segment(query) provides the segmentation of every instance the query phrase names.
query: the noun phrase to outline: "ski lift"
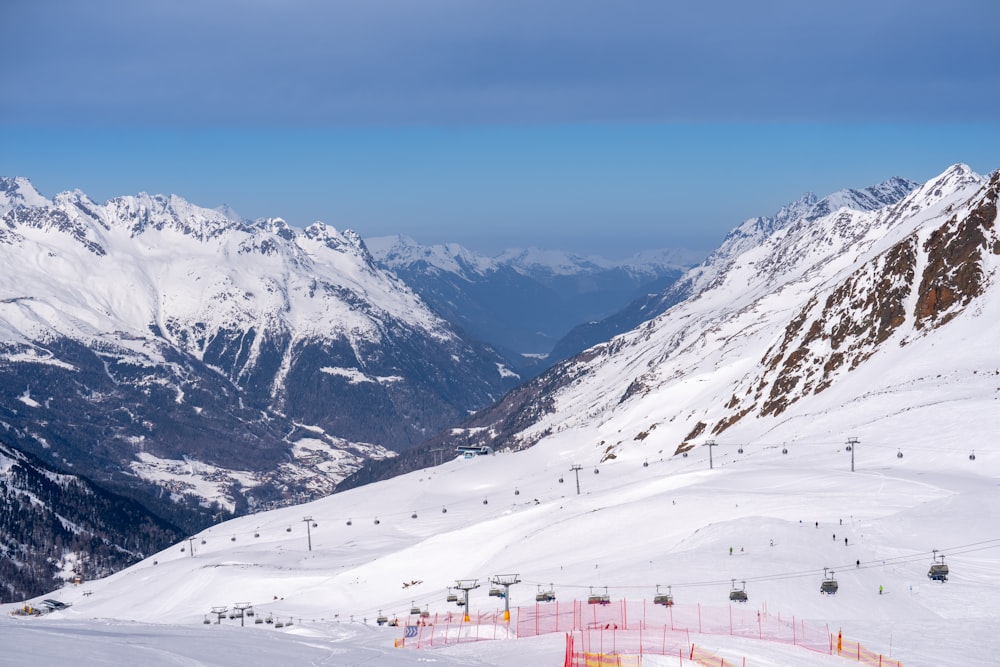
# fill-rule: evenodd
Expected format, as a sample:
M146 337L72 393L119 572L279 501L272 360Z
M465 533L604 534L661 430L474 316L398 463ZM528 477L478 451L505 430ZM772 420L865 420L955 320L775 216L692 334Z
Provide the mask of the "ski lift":
M442 507L442 513L447 513L447 509L446 507Z
M255 538L259 538L260 536L259 531L255 531L254 536Z
M903 454L900 449L897 453L897 458L901 459L902 457L903 459Z
M264 622L269 625L274 623L273 617L270 613L265 620Z
M487 505L488 503L488 499L486 498L484 498L482 502L483 502L484 505Z
M743 454L744 452L744 450L742 446L741 445L738 449L738 454Z
M519 490L515 486L514 495L516 496L520 494Z
M563 476L560 476L558 480L558 481L560 484L564 483L564 479Z
M465 604L464 600L460 599L458 601L457 599L456 605L460 607L464 606Z
M496 587L491 587L489 590L488 595L491 597L502 597L502 593L500 589Z
M644 468L648 468L649 464L648 465L648 460L647 460L643 462L643 466Z
M246 616L252 617L256 614L255 613L252 607L248 607L244 612Z
M411 515L412 520L417 518L417 513L414 511Z
M974 451L969 455L969 460L972 461L976 460L976 457Z
M274 625L275 628L280 628L284 627L285 623L280 621L275 622Z
M849 443L847 446L846 444L845 450L849 452L852 451L852 447Z
M293 618L292 620L291 616L287 622L285 622L285 626L288 627L293 625Z
M824 568L824 578L821 584L820 592L823 594L832 595L836 594L839 588L839 584L834 577L834 573L832 572L827 573L827 568Z
M183 546L179 548L182 553L185 552L185 547Z
M420 613L420 617L423 618L430 618L429 605L425 605L425 607Z
M388 623L388 618L384 615L383 615L381 610L380 609L379 614L379 615L376 620L376 623L380 626L384 625Z
M352 524L352 520L349 518L346 523L347 526L351 526Z
M374 520L374 525L379 525L380 523L379 519L376 517Z
M453 603L458 601L458 597L456 593L454 593L452 589L448 587L448 593L446 598L446 602Z
M206 544L206 540L204 538L201 540L201 544Z
M262 624L264 623L264 619L263 618L258 616L254 621L255 624Z
M211 622L208 618L206 614L203 620L203 624L211 624Z
M944 563L944 555L940 555L940 560L939 562L937 552L936 548L933 552L933 562L928 572L928 578L934 581L946 582L948 580L949 570L948 565Z
M286 532L291 532L292 530L291 526L289 526L286 528Z
M543 591L540 584L538 587L538 591L535 597L536 602L551 602L556 600L556 597L551 583L548 590Z
M653 600L654 604L662 605L667 607L672 606L674 603L671 591L673 587L668 586L668 593L661 593L659 584L657 586L657 592L654 596Z
M314 521L313 523L312 521L312 527L318 527L318 523Z
M231 541L235 542L236 541L236 537L234 534L231 538Z
M737 588L735 585L735 579L733 579L731 590L729 596L730 601L734 601L744 603L748 601L748 596L745 589L745 581L741 582L741 586Z
M787 447L783 447L782 450L782 454L785 455L789 452L788 451Z
M414 600L411 604L410 614L413 615L419 615L421 614L421 610L417 605L416 607L415 602Z
M688 456L688 452L686 451L682 453L682 457L687 458Z
M602 594L595 594L591 586L587 602L590 604L595 604L606 605L610 604L610 597L607 592L607 587L604 587L605 592Z
M597 467L595 467L594 472L594 474L599 474L600 471L599 470Z

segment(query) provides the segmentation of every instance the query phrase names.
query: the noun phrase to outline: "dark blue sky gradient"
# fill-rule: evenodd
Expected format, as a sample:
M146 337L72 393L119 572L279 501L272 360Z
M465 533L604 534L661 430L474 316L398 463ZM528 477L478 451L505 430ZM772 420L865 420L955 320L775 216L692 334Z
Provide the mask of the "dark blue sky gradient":
M902 0L811 2L709 0L701 3L485 0L238 0L146 2L40 0L0 4L0 56L5 64L0 106L0 174L28 176L46 194L77 186L98 199L141 191L174 192L206 207L227 203L246 216L279 215L300 226L318 219L368 235L406 233L425 243L454 241L489 253L508 246L540 245L616 256L647 247L680 246L709 250L742 218L769 213L807 189L822 195L843 187L862 187L895 175L926 180L959 160L984 173L1000 167L1000 4L993 0L917 3Z

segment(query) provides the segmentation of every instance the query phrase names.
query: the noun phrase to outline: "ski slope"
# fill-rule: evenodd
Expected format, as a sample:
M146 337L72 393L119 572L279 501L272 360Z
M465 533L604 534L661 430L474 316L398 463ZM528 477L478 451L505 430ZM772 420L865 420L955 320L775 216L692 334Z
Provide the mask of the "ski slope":
M217 526L109 578L59 590L49 595L73 606L40 618L2 618L11 664L85 656L84 664L121 664L123 658L150 665L196 664L223 665L293 660L307 664L415 664L426 659L444 665L557 665L563 659L563 635L417 650L392 648L403 629L374 626L378 613L404 620L413 604L439 614L460 609L445 602L446 589L458 579L478 579L482 586L470 593L470 610L496 611L498 600L487 595L488 579L495 574L518 573L523 583L512 587L512 605L534 605L535 586L552 584L560 601L585 598L592 587L607 587L612 599L651 600L657 584L671 585L676 603L726 607L731 579L746 582L750 606L824 625L906 665L989 665L998 651L996 598L1000 591L1000 502L995 451L979 451L974 462L959 447L898 452L858 444L853 474L842 442L794 447L785 454L776 446L718 446L710 470L707 447L698 448L687 457L625 455L596 467L580 446L555 436L530 450L460 460L299 506L240 518ZM696 641L722 656L747 659L751 665L826 665L844 661L796 647L708 634ZM290 628L203 624L211 607L251 601L257 614L296 621ZM953 574L944 585L927 579L932 549L942 550ZM841 586L836 597L818 593L824 567L832 568ZM574 464L582 465L577 496Z

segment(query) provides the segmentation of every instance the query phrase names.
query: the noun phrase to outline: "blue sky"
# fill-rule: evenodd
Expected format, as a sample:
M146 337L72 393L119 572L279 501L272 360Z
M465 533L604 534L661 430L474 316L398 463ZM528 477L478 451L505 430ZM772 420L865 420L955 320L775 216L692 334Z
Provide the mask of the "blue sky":
M617 257L645 248L677 246L709 251L743 218L771 212L810 189L820 195L845 187L861 187L898 175L922 181L961 161L984 173L1000 167L1000 4L994 0L839 2L705 0L701 2L561 0L215 0L162 2L39 0L0 4L0 57L5 64L0 106L0 174L28 176L45 195L78 187L97 199L139 192L174 192L204 207L227 203L248 218L276 214L299 226L317 219L370 236L403 233L425 243L454 241L489 254L511 246L535 245Z

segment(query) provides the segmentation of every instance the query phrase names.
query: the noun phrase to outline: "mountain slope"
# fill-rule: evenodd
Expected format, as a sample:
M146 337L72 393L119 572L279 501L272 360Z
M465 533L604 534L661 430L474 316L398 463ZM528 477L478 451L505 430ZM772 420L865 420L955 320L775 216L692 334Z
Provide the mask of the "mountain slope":
M138 503L109 493L76 476L59 474L43 465L40 461L0 443L0 594L0 600L5 602L18 601L35 596L62 585L77 575L85 580L103 577L134 563L180 539L183 534L175 527L151 515Z
M715 277L727 271L733 260L743 252L754 247L779 230L797 221L812 221L843 208L859 211L870 211L896 203L919 185L914 182L896 177L862 190L850 189L839 191L818 200L814 193L807 193L797 200L786 205L774 215L750 218L728 234L722 245L699 266L690 271L680 279L655 291L651 290L616 313L600 321L580 325L555 344L551 356L554 361L567 359L579 352L637 327L709 286Z

